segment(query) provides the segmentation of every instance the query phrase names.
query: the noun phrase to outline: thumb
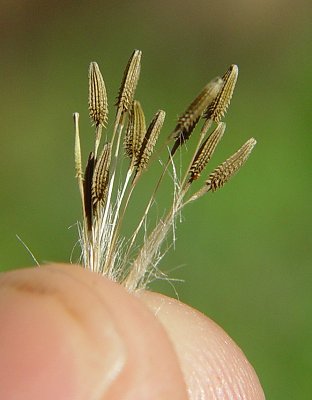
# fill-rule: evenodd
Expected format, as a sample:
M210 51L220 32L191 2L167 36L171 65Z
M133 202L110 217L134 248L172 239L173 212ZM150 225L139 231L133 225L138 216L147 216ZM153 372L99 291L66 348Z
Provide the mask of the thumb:
M29 400L70 399L74 400L123 399L130 400L177 399L182 400L187 398L185 385L175 352L162 326L148 309L140 301L113 282L75 266L65 265L53 265L40 268L27 269L5 273L0 276L0 399Z

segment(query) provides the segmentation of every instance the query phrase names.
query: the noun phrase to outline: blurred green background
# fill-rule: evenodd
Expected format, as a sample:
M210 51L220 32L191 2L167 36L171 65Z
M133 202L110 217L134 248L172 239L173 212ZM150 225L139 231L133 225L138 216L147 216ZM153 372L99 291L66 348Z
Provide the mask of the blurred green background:
M183 224L178 224L176 248L164 258L161 268L170 272L170 277L185 280L173 283L181 300L201 310L220 324L242 348L257 371L268 399L310 399L312 388L312 329L311 306L312 295L311 248L311 88L311 1L270 0L167 1L15 1L0 1L1 35L0 83L1 87L0 206L0 269L5 270L31 265L33 261L15 235L19 235L39 261L68 261L77 236L75 223L80 217L80 204L74 176L72 112L80 111L85 155L91 146L92 138L87 111L87 69L90 61L95 60L100 64L112 105L118 89L124 67L133 49L143 50L142 70L137 96L142 101L148 120L159 107L167 111L164 139L174 126L178 115L209 79L224 72L231 63L238 63L240 70L239 81L226 119L227 129L225 137L213 160L214 167L251 136L257 137L258 145L245 167L224 189L185 209ZM175 297L175 292L167 282L161 282L151 286Z

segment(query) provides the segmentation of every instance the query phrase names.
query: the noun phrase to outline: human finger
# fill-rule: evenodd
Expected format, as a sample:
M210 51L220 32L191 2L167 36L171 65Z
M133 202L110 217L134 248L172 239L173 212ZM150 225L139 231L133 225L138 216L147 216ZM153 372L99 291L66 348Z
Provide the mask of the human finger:
M162 326L144 304L115 283L76 266L66 265L52 265L39 268L31 268L5 273L0 276L0 399L63 400L106 400L186 399L187 395L184 381L173 346Z
M183 372L189 395L190 400L205 399L217 400L218 399L261 400L265 398L260 382L253 368L242 351L228 335L213 321L198 311L178 301L160 294L143 291L138 293L139 298L148 306L162 323L175 347Z

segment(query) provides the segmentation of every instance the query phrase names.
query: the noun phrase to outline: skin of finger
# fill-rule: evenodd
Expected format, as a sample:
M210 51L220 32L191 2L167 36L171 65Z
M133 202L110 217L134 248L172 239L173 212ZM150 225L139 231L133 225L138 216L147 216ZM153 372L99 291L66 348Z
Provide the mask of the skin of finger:
M241 350L227 334L214 322L198 311L178 301L156 293L141 291L137 295L154 313L164 326L174 345L181 364L188 390L190 400L218 399L261 400L265 399L264 393L257 376L253 368Z
M0 398L10 398L28 400L47 399L104 400L187 399L186 389L182 373L173 346L161 324L144 304L117 284L79 267L70 265L53 265L4 273L0 275L0 346L2 347L0 361Z

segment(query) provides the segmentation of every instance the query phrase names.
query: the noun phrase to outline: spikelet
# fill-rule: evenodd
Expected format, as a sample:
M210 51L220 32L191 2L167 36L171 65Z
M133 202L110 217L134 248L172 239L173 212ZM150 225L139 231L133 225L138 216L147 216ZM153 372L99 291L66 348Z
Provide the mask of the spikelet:
M256 140L253 138L251 138L235 153L220 165L210 174L208 179L206 182L207 189L213 191L213 192L220 188L238 171L248 158L251 152L256 144Z
M94 155L92 151L89 155L85 172L84 177L84 212L87 224L88 230L90 231L92 227L92 194L91 196L92 188L92 183L94 168L94 162L95 164Z
M95 165L92 181L91 193L92 197L92 202L94 210L98 204L104 205L107 195L109 176L109 169L111 158L111 147L110 143L106 143L103 148L102 152Z
M79 131L79 113L75 112L73 115L74 122L75 128L75 141L74 154L75 162L76 178L78 178L78 183L80 187L80 185L82 181L83 175L82 169L81 152L80 138Z
M163 110L159 110L154 117L149 126L143 139L139 154L135 162L136 170L136 174L138 174L147 167L150 157L152 153L164 121L165 117L165 113Z
M204 186L190 197L183 205L183 207L187 204L198 199L210 191L214 192L215 191L223 186L242 166L248 158L253 149L256 144L256 140L253 138L251 138L235 153L225 161L216 168L209 176Z
M190 183L194 180L198 178L205 167L211 158L217 146L223 135L225 130L226 124L221 122L203 143L197 153L191 166L190 171L190 177L189 181Z
M135 50L132 55L128 62L127 66L125 70L116 104L118 109L123 113L129 110L132 104L136 87L139 79L141 63L141 58L142 52L138 50Z
M103 78L98 65L96 62L91 62L89 69L89 114L92 121L96 126L100 125L104 127L107 123L108 117L108 108L107 95L105 86Z
M224 115L230 103L237 80L238 76L238 69L237 65L233 64L229 68L225 74L222 78L224 83L222 87L214 101L210 104L205 112L205 118L210 119L216 122L220 122L221 119Z
M136 163L140 153L140 151L146 130L146 126L144 113L140 104L138 101L134 100L131 110L129 114L129 118L128 125L124 141L124 145L125 151L127 155L131 161L131 165L134 165Z
M171 154L173 155L179 146L187 141L191 135L199 120L203 113L207 108L215 99L223 85L223 81L219 76L208 83L199 94L193 101L182 115L179 117L178 122L173 132L170 137L175 139L175 143L172 149Z

